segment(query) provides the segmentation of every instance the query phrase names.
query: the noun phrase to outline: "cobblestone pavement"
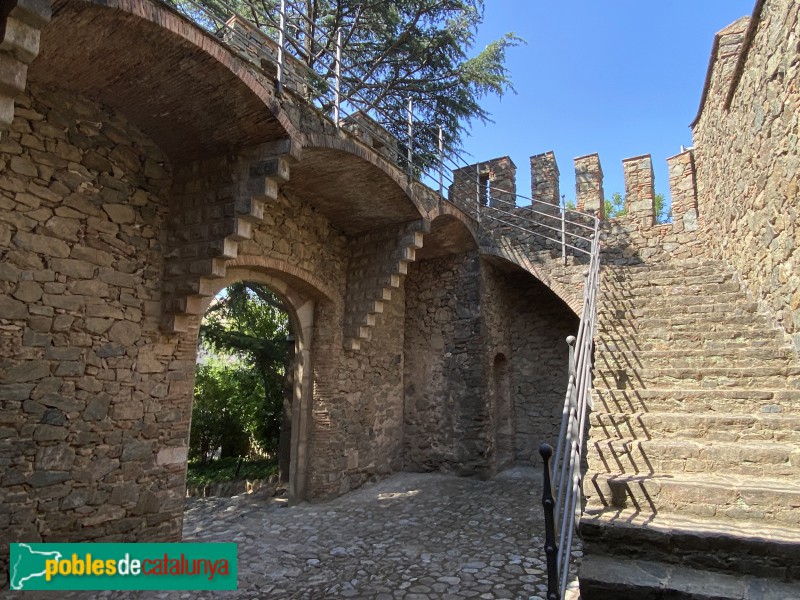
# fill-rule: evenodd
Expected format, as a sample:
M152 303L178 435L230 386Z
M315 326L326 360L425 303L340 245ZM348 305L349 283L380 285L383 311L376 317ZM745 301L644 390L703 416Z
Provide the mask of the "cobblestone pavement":
M487 481L441 474L402 473L329 502L286 507L278 501L253 494L227 498L188 499L183 541L222 541L238 543L239 589L235 592L102 592L62 594L58 598L162 598L321 599L346 598L384 600L540 599L546 595L540 477L537 469L514 467Z

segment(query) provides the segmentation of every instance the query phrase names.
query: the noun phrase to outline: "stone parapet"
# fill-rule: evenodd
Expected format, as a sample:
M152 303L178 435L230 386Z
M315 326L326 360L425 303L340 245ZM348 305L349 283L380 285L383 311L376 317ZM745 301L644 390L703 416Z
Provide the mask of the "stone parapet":
M653 225L655 218L655 202L654 179L651 156L648 154L623 160L623 169L626 193L626 215L646 225Z
M226 27L222 29L218 35L225 43L237 50L238 54L246 58L271 77L277 77L278 49L278 43L266 34L255 27L249 22L234 15L225 23ZM309 81L313 81L313 77L309 77L311 71L306 65L285 51L284 56L285 69L283 76L283 83L284 87L304 97L309 94Z
M685 231L689 232L697 230L698 224L698 208L694 158L692 150L687 150L667 159L669 174L669 183L672 201L673 229L677 232Z
M453 171L453 182L449 189L449 200L473 216L478 202L483 206L506 210L516 205L516 166L508 156L504 156L467 166Z
M560 174L553 151L547 151L547 152L530 157L531 175L531 197L533 201L547 204L553 206L559 206L560 202L559 177Z
M602 220L604 216L604 206L603 173L598 153L595 153L574 159L576 183L576 193L577 211L582 212L587 212L597 216Z

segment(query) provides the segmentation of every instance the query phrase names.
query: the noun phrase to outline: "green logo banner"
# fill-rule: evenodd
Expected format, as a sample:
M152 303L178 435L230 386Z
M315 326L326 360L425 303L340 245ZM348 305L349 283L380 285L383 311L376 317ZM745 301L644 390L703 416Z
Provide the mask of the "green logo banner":
M18 543L10 545L10 590L237 590L237 552L235 543Z

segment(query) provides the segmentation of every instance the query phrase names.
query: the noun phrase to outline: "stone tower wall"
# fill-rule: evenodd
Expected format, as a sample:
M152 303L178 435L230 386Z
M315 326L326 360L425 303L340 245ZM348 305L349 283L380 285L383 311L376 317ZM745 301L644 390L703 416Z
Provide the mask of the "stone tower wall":
M748 286L773 313L784 330L794 338L796 348L800 349L800 193L800 146L797 116L800 112L800 64L797 60L800 25L800 6L792 0L758 2L752 19L739 21L719 33L715 42L716 60L711 67L701 112L694 124L694 136L701 231L713 255L730 261Z

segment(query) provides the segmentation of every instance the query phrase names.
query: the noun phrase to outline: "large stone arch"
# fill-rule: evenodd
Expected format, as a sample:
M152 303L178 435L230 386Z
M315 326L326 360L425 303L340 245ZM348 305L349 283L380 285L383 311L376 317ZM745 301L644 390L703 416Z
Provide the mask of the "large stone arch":
M150 136L175 161L179 162L230 151L285 137L293 140L293 152L298 153L304 139L275 95L274 82L213 37L167 6L146 0L54 0L52 22L42 31L40 54L30 67L29 78L45 85L65 88L89 97L122 113ZM88 60L92 65L91 69L84 68Z
M525 251L515 244L507 243L502 239L481 244L481 252L489 260L506 268L517 268L533 276L557 296L575 316L581 317L583 302L583 290L585 267L580 265L566 266L559 264L560 259L551 259L540 263L532 260L532 254Z
M379 153L342 129L333 133L322 131L305 131L305 140L301 160L292 165L292 177L283 187L286 192L309 200L340 230L350 236L358 236L368 231L387 226L397 225L426 218L430 207L426 196L418 193L418 185L409 183L406 174ZM317 125L323 130L333 127L321 120Z

